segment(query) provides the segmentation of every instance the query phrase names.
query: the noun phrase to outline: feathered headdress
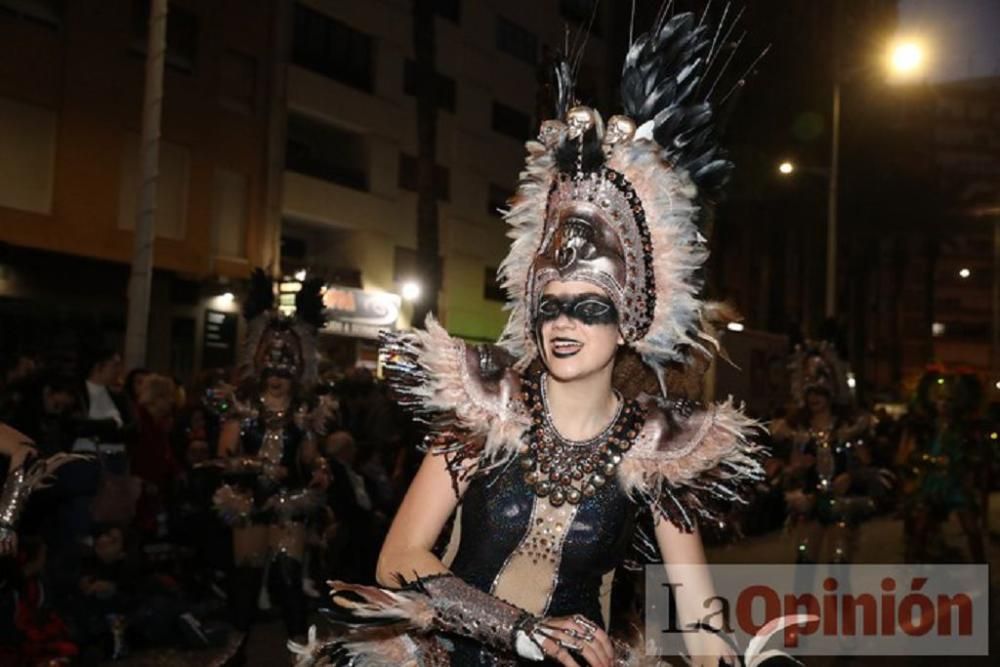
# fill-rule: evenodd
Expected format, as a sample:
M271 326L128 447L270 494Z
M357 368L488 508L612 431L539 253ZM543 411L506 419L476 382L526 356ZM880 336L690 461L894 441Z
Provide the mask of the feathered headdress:
M834 405L847 406L851 401L851 394L847 379L847 365L840 357L834 345L826 341L818 342L808 341L804 344L797 345L793 352L788 366L791 395L796 406L801 407L805 405L807 393L817 391L826 393Z
M242 349L240 364L244 377L278 374L310 385L317 380L317 346L316 337L324 322L324 308L322 296L322 280L316 277L304 280L295 298L296 310L293 316L283 315L275 306L274 285L272 279L258 267L251 275L250 289L244 303L243 314L247 322L247 335Z
M572 105L572 70L563 63L556 65L557 120L543 121L538 139L527 143L526 165L506 216L513 244L499 271L511 314L500 341L525 368L537 354L533 324L538 302L546 284L554 280L582 280L601 287L617 306L623 338L658 375L663 391L667 363L684 360L689 349L703 349L715 340L702 327L703 306L697 274L708 255L706 241L696 225L700 202L717 195L733 168L720 149L713 129L713 94L722 72L714 67L732 28L714 30L688 12L670 18L664 9L651 31L632 42L623 67L621 89L624 112L605 121L595 109Z

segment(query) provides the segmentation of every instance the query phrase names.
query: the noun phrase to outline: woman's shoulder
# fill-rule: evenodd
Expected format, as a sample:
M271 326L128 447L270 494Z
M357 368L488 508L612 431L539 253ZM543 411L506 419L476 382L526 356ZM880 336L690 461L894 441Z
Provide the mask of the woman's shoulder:
M630 496L648 501L664 516L686 529L692 529L697 515L712 516L717 512L710 501L739 502L747 497L746 487L764 478L761 462L766 450L754 440L762 431L760 424L743 413L731 400L704 406L687 400L675 400L641 395L637 400L646 413L643 426L624 455L618 471L619 483Z

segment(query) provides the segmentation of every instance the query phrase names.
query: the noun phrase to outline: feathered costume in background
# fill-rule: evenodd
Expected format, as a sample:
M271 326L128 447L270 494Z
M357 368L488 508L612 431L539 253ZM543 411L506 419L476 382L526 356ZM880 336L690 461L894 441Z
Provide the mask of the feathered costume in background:
M543 122L537 140L528 141L525 167L505 217L513 244L498 271L511 314L497 346L470 346L452 337L429 316L426 331L384 335L382 348L387 374L400 400L431 426L427 452L444 457L454 480L486 474L519 458L526 465L526 439L533 422L525 386L539 356L534 322L540 297L548 281L585 281L600 287L614 302L625 341L657 375L659 391L638 398L639 423L620 450L608 447L600 463L625 495L688 532L702 519L716 520L735 503L746 502L746 488L763 477L760 448L749 440L757 425L729 401L701 409L677 396L667 396L667 366L685 363L693 350L709 356L716 345L708 320L718 320L723 309L700 301L698 272L707 258L706 242L696 225L701 203L715 198L733 169L716 143L711 99L732 55L721 62L733 26L715 30L689 13L670 17L668 4L658 17L651 32L632 41L623 69L621 91L624 113L604 120L596 110L575 105L572 64L558 63L555 76L557 119ZM515 623L511 606L499 598L454 606L450 592L439 589L448 578L426 577L394 591L334 582L332 619L346 634L329 644L290 645L302 665L450 665L434 633L470 636L483 645L528 657L519 641L545 623L527 612ZM492 608L510 643L477 635L489 622L463 619L461 609L478 610L480 604ZM639 651L616 643L616 665L654 664ZM457 585L460 598L486 594ZM564 501L547 495L553 507Z

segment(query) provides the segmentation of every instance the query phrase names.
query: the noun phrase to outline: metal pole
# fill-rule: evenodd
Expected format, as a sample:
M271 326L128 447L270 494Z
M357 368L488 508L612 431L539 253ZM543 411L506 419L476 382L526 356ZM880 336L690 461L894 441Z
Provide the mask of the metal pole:
M827 230L826 282L825 315L829 318L835 318L837 309L837 253L838 219L839 163L840 109L840 82L835 79L833 90L831 157L828 192Z
M840 30L842 3L838 0L834 8L833 33L833 93L831 123L831 155L828 192L826 276L825 313L827 318L835 318L837 307L837 243L840 133L840 64L839 59L840 43Z
M992 343L991 366L991 376L989 380L993 386L989 389L995 393L997 389L996 383L1000 380L1000 217L995 217L993 228L993 286L992 293Z
M148 34L142 131L140 150L141 190L138 201L133 254L129 286L125 354L126 369L145 366L153 258L161 123L163 76L166 46L166 31L168 0L151 0Z

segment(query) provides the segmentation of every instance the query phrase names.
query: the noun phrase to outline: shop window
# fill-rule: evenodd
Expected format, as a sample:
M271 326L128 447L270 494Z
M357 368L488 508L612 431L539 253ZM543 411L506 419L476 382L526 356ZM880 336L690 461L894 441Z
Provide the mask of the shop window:
M417 161L415 157L401 153L399 163L398 186L402 189L415 192L418 186L417 179ZM447 167L435 164L435 187L437 198L442 201L448 201L450 197L450 173Z
M367 143L364 136L338 127L317 121L301 114L289 113L286 152L286 167L293 171L355 189L368 190L368 166Z
M492 111L492 129L501 134L522 141L527 140L530 135L531 120L528 115L508 106L494 101Z
M439 72L435 72L436 102L439 108L449 111L454 112L456 107L456 87L454 79ZM416 64L412 59L406 59L404 67L404 93L411 96L416 96Z
M501 16L497 16L496 25L496 48L500 51L531 65L535 65L537 61L538 43L537 37L533 33L517 24Z
M295 9L292 59L295 64L350 86L370 93L373 89L373 66L374 48L371 36L301 4L296 4Z

